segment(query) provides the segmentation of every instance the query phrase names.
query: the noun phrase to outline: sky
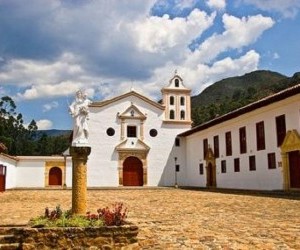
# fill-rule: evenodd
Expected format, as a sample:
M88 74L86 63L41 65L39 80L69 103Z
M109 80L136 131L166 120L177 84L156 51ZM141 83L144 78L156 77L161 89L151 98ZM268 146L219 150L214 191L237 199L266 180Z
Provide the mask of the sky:
M141 0L0 0L0 97L8 95L13 98L17 106L17 111L23 115L25 124L29 124L32 119L36 121L39 129L72 129L72 119L68 112L68 105L73 101L76 91L80 89L86 92L89 98L94 101L101 101L127 92L132 89L156 101L161 99L161 88L166 86L176 71L183 78L185 86L192 89L192 95L197 95L208 86L219 80L229 77L241 75L259 69L275 71L290 77L299 70L300 54L300 0Z

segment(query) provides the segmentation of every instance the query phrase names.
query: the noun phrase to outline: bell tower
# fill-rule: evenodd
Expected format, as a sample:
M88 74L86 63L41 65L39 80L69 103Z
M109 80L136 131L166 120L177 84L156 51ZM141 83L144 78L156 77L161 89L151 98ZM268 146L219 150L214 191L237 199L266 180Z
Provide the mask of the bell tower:
M171 123L187 124L191 124L191 100L190 93L191 95L191 90L185 87L183 83L183 79L177 74L177 70L172 78L170 79L167 87L162 88L163 105L165 106L165 113L164 122Z

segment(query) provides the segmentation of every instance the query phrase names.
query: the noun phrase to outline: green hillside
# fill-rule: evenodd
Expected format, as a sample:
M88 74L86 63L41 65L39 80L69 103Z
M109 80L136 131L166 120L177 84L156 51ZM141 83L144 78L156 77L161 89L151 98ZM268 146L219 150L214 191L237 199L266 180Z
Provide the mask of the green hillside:
M267 96L275 93L295 84L300 83L300 72L294 74L293 77L288 77L272 71L259 70L246 74L242 76L226 78L213 84L207 88L197 96L192 97L192 118L195 126L231 111Z

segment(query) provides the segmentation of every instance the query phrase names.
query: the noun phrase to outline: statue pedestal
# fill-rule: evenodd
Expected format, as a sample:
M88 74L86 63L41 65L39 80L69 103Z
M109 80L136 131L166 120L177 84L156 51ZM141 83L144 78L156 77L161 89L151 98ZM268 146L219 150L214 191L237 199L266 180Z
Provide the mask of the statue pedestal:
M87 164L88 156L91 151L91 147L86 146L76 147L71 146L70 149L70 154L72 157L72 214L85 215L87 207Z

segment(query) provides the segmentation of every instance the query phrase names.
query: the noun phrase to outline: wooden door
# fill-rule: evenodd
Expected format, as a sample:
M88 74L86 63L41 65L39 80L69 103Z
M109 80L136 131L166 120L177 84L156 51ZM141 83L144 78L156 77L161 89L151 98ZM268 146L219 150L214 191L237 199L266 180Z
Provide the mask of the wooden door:
M289 163L290 181L290 187L293 188L300 188L300 155L299 151L293 151L288 153L289 157Z
M57 167L54 167L50 169L49 174L49 185L62 185L62 173L61 169Z
M143 165L141 161L138 158L134 157L129 157L124 161L123 168L123 186L143 186Z
M213 186L213 172L212 165L210 162L207 167L207 187Z
M6 166L2 165L0 165L0 192L4 192L5 191L5 187L6 171Z

